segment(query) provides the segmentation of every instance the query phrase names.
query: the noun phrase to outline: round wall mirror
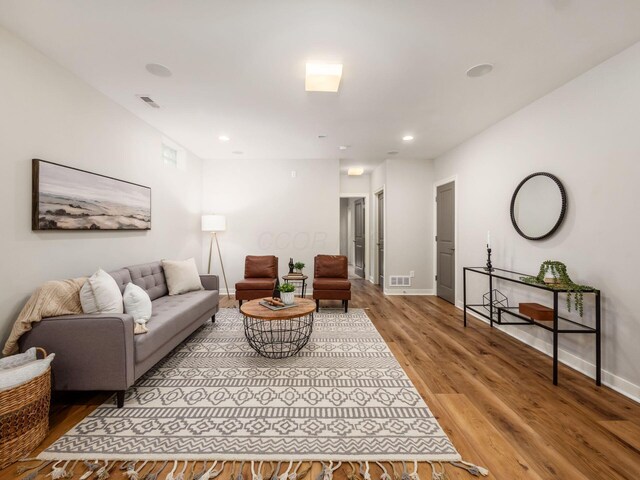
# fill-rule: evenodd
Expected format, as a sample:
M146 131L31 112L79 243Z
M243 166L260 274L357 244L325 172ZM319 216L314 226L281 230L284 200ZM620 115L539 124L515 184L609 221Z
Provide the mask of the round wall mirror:
M556 176L542 171L528 176L518 185L512 197L510 210L513 226L520 235L530 240L540 240L548 237L556 231L563 221L567 205L566 193L562 184Z

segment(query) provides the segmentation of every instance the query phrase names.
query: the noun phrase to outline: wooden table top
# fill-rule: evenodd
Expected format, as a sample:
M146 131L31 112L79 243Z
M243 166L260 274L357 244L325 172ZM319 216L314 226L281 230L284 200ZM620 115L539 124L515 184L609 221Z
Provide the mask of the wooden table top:
M258 303L271 297L267 297L243 303L240 309L241 313L248 317L264 320L285 320L305 316L315 311L316 305L313 300L306 299L295 297L295 307L278 310L272 310Z
M306 275L288 274L281 277L285 280L304 280L308 279L308 276Z

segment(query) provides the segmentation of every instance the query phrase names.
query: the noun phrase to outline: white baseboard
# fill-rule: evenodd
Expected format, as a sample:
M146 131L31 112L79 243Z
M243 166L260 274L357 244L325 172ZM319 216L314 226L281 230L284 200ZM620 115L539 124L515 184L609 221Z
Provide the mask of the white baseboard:
M396 296L428 296L436 294L433 289L413 289L391 290L385 289L384 292L385 295Z
M640 386L635 384L612 373L603 369L601 380L602 384L635 401L640 403ZM552 344L530 334L517 328L505 328L502 326L494 324L494 328L498 328L501 331L517 339L550 357L552 356L553 346ZM558 356L558 360L565 365L595 380L595 365L565 350L559 349ZM467 314L489 325L490 321L468 310ZM463 311L463 306L456 301L456 307Z

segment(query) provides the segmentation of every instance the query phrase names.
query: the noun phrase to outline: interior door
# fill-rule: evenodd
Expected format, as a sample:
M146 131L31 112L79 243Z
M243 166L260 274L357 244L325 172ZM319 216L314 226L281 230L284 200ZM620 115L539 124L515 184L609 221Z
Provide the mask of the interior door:
M357 199L354 203L354 222L355 226L354 231L354 237L355 251L354 260L355 274L363 278L365 274L365 216L364 199Z
M378 215L377 222L377 245L378 267L378 283L380 287L384 287L384 193L380 192L377 196L377 211Z
M455 304L455 183L451 182L437 187L437 226L436 236L437 260L437 275L436 279L437 283L437 295L451 303Z

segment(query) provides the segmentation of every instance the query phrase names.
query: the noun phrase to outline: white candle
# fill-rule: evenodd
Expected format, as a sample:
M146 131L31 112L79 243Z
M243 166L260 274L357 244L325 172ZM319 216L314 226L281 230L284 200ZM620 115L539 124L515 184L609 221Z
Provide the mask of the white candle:
M488 231L487 234L487 248L491 248L490 231Z

